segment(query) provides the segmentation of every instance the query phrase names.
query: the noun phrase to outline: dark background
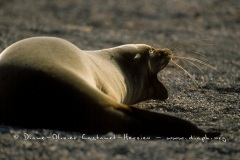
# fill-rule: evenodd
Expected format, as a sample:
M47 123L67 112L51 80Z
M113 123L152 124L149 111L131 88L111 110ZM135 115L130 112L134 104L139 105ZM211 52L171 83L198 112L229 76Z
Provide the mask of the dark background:
M135 1L117 0L81 0L41 0L37 1L27 0L0 0L0 51L4 50L9 45L24 38L35 36L54 36L66 39L77 45L80 49L101 49L129 43L145 43L157 47L166 47L172 45L175 54L194 57L205 61L218 68L216 71L201 65L204 75L193 65L187 62L179 62L195 77L202 87L202 91L196 87L189 77L171 64L162 71L159 75L160 80L166 85L169 91L169 98L166 102L150 101L139 104L136 106L154 111L175 115L192 121L206 130L217 130L222 132L221 138L226 138L226 144L221 140L212 140L204 143L200 140L168 141L170 140L146 141L102 140L93 141L87 140L55 140L51 139L43 140L24 140L23 135L27 133L32 136L50 136L56 132L62 135L80 136L80 133L70 133L47 130L30 130L14 128L4 126L0 126L0 159L86 159L90 160L105 159L116 159L120 160L127 159L212 159L232 159L238 159L240 155L240 53L240 0L210 0L206 1L188 0L141 0ZM192 53L192 51L206 54L206 58ZM13 137L17 135L21 136L17 140Z

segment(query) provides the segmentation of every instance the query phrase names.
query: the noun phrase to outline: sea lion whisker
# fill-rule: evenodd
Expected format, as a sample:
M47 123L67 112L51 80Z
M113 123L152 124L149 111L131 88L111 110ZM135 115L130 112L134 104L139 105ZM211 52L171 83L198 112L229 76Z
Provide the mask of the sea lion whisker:
M181 41L177 40L179 41L173 42L170 46L169 44L168 48L173 49L176 47L184 46L185 45L186 47L187 44L184 44L184 40L179 40Z
M190 74L189 70L190 70L189 66L185 61L185 59L179 59L179 62L185 63L184 64L186 65L187 69L185 67L185 71L186 69ZM178 64L181 65L179 63ZM183 66L182 64L181 66Z
M173 43L169 46L167 47L172 50L173 50L178 47L180 46L180 41L179 43L178 41Z
M177 50L184 48L192 48L192 50L190 49L191 50L187 52L191 52L204 56L204 57L206 56L202 53L195 51L195 48L200 45L202 45L209 46L214 44L208 43L202 43L198 42L194 43L185 43L177 42L173 45L169 47L173 50ZM205 41L203 40L205 39L201 40L201 41ZM181 51L183 50L179 50Z
M203 39L196 41L196 43L194 44L199 45L206 45L204 46L214 45L211 43L202 43L200 42L207 41L212 41L209 39Z
M201 88L200 84L199 84L195 78L185 69L181 66L171 59L171 62L176 65L176 66L184 71L193 81L196 86Z
M175 48L174 47L179 45L179 41L174 42L173 40L171 41L170 41L169 45L166 46L166 48L173 49L171 48Z
M182 47L178 47L180 46L176 47L178 46L170 48L172 51L183 52Z
M176 56L172 56L172 58L185 59L192 61L194 61L204 65L215 70L217 70L217 68L209 64L208 63L201 60L200 60L190 57Z
M194 53L204 57L206 57L206 55L200 52L195 51L191 51L189 52Z
M165 49L166 48L170 48L170 46L171 46L175 43L177 43L172 41L174 40L169 40L168 42L164 44Z
M202 53L195 50L190 50L186 52L193 53L194 53L204 57L206 57L206 55ZM177 51L178 53L185 52L185 51L181 49L184 48L180 46L178 47L172 48L173 51Z
M185 64L188 66L189 65L188 64L184 62L187 62L194 66L204 75L205 74L202 69L191 61L186 59L178 59L180 60ZM188 68L189 68L190 67L188 67Z
M212 41L209 39L204 38L206 39L201 39L197 41L195 39L194 42L189 43L185 42L184 41L184 40L177 41L168 46L168 48L173 49L181 47L182 48L186 47L189 48L187 47L195 48L200 45L202 45L209 46L214 44L209 43L205 43L202 41Z
M194 44L195 46L200 46L200 45L213 45L211 43L206 42L207 41L211 42L211 40L206 38L204 39L204 38L202 39L195 40L191 44ZM204 41L205 41L205 42ZM205 42L206 42L206 43Z
M170 68L172 71L173 69L175 73L180 76L185 77L186 77L186 75L181 73L182 72L175 72L175 69L176 65L174 64L172 64L174 68Z
M201 68L192 62L188 60L185 59L185 61L191 64L197 68L203 75L205 74ZM183 60L183 59L182 58L182 60Z
M199 45L212 46L214 45L211 43L199 43Z
M179 41L177 42L171 46L169 48L173 49L178 48L190 47L195 48L196 46L192 44L184 43L184 41Z
M200 52L198 52L194 50L191 50L186 52L193 53L199 55L203 57L206 57L206 55ZM181 51L181 50L180 49L180 51Z

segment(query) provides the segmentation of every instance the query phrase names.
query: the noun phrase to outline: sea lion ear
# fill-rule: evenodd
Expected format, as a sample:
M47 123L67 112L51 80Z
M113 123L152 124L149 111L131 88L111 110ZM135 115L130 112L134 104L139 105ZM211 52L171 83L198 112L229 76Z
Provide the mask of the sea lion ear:
M152 96L153 96L152 98L157 100L161 100L163 101L167 99L168 97L168 92L165 86L156 78L155 78L153 82L153 91L154 91Z
M141 56L139 53L135 55L134 60L138 60L142 57Z

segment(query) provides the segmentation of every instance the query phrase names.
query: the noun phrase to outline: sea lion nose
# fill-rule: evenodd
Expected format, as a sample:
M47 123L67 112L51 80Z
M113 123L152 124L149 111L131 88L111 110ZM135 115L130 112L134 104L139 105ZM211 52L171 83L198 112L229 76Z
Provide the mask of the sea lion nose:
M167 57L171 59L172 59L173 55L172 51L169 49L162 49L164 50L163 54Z
M167 48L162 48L164 49L158 49L156 50L157 54L161 56L170 58L171 59L173 55L172 51L171 50Z

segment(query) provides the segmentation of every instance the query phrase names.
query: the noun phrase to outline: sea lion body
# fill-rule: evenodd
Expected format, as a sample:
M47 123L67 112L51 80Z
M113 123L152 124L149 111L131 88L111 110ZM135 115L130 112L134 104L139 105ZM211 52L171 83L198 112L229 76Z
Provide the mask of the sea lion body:
M106 133L110 131L117 133L127 133L133 135L185 136L195 135L199 136L203 136L207 133L189 122L176 117L147 111L132 107L129 105L149 99L155 99L164 100L168 97L166 88L157 79L157 72L166 66L170 60L172 56L170 52L160 49L155 49L149 45L141 44L130 44L108 49L92 51L87 51L81 50L71 43L62 39L50 37L36 37L20 41L10 46L1 53L0 58L0 122L9 125L33 128L46 128L80 132L93 134L98 133Z

